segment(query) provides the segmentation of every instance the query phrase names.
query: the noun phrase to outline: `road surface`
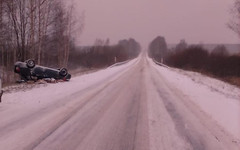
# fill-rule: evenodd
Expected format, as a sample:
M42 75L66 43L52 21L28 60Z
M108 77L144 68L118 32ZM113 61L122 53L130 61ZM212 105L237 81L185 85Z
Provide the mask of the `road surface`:
M185 95L187 94L173 86L151 65L146 57L141 57L118 76L113 75L107 79L80 90L70 95L67 93L60 99L42 107L29 108L20 106L15 108L15 114L10 105L7 107L0 107L0 117L4 118L0 124L0 149L3 150L93 150L240 150L239 143L235 141L231 134L226 131L213 120L208 114L204 112Z

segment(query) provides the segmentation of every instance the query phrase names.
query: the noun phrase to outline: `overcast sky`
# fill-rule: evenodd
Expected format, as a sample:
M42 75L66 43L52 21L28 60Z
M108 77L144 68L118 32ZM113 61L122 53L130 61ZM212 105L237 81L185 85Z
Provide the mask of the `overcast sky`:
M75 6L80 13L85 11L85 27L79 39L81 45L86 45L93 44L96 38L105 39L110 38L111 44L115 43L121 39L125 39L130 37L134 38L138 41L145 47L158 35L164 36L168 44L169 43L178 43L180 39L184 39L189 43L239 43L239 40L236 34L229 30L226 25L231 16L229 10L233 3L233 0L75 0Z

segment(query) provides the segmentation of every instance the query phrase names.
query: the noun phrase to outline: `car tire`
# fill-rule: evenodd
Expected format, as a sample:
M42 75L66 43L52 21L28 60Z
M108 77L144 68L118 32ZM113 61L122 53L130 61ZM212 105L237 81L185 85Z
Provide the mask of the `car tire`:
M27 67L30 68L34 68L35 66L35 61L30 59L31 60L27 60L27 61L26 64L27 62Z
M59 74L61 76L65 77L68 73L67 69L65 68L61 68Z

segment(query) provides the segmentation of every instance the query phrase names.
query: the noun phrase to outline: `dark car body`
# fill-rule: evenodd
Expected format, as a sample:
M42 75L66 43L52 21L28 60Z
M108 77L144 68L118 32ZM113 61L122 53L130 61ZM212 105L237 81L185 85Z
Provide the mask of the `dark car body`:
M14 72L19 74L21 76L22 80L28 81L29 80L36 80L40 79L53 78L57 80L61 80L68 81L71 79L71 75L67 72L67 69L63 68L59 69L55 69L42 66L36 65L35 64L33 60L28 60L24 62L16 62L14 68Z

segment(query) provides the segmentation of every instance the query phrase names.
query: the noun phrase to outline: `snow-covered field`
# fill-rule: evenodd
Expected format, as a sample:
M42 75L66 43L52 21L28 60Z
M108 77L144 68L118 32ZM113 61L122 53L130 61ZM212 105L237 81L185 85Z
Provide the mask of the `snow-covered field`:
M240 89L237 87L216 79L194 72L181 70L179 69L161 67L157 65L150 60L149 60L156 69L167 79L169 83L173 85L178 89L179 89L184 93L196 104L201 107L201 109L211 116L214 119L223 127L233 135L240 140Z

